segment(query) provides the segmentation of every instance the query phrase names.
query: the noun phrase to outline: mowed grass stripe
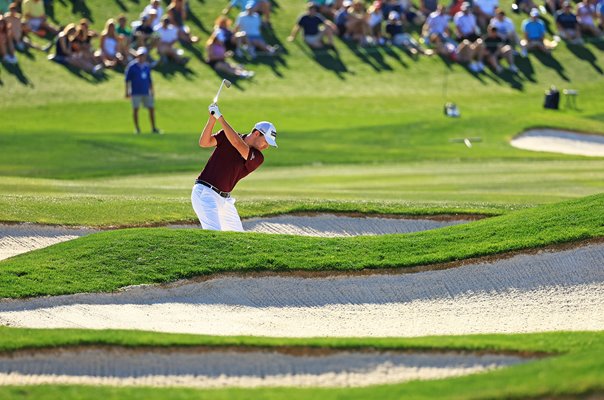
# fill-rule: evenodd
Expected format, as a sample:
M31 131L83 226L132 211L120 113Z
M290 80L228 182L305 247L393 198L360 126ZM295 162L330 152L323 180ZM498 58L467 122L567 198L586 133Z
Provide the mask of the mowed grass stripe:
M130 285L166 282L197 276L228 272L273 271L322 271L326 270L355 271L368 268L398 268L447 262L572 241L604 236L604 224L599 211L604 205L604 195L595 195L586 198L513 212L505 215L475 222L407 235L391 235L345 238L322 238L207 231L198 229L174 230L164 228L152 229L132 229L103 232L53 246L0 262L0 297L21 297L111 291Z

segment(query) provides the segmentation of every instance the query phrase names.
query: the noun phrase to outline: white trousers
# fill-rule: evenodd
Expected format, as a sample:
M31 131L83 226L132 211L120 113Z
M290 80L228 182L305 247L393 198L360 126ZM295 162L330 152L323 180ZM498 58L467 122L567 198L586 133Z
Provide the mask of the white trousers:
M224 198L210 188L200 184L195 184L192 190L191 198L192 206L200 221L202 228L209 230L232 231L244 232L243 227L237 211L234 205L236 200L233 198Z

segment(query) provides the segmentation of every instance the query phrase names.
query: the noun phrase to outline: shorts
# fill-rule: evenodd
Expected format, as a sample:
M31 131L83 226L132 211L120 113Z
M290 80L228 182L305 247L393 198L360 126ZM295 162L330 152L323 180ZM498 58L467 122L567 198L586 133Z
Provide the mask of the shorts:
M40 31L43 22L43 18L32 18L27 21L27 25L30 29L32 32L36 32Z
M305 34L304 39L306 43L312 46L316 46L318 47L322 45L322 40L323 34L321 31L320 33L313 35L306 35Z
M135 110L136 109L140 108L141 103L141 101L145 108L149 109L154 107L154 100L153 96L149 95L133 95L131 96L132 106Z

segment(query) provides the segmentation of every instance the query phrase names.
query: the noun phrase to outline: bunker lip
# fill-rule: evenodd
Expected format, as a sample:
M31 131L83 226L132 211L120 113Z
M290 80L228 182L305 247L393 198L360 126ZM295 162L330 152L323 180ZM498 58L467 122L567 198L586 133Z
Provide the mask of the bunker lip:
M247 351L213 350L203 349L194 353L188 348L166 349L131 349L116 347L80 347L52 349L38 352L23 351L7 356L0 356L0 385L54 383L109 385L116 386L245 387L291 386L298 387L356 387L418 380L439 379L487 371L520 364L530 359L514 355L457 353L453 352L432 353L383 351L354 351L349 350L308 354L289 354L284 352L251 350Z
M509 143L514 147L525 150L534 151L586 156L591 157L604 157L604 135L578 131L544 127L540 128L535 127L524 131L513 138Z

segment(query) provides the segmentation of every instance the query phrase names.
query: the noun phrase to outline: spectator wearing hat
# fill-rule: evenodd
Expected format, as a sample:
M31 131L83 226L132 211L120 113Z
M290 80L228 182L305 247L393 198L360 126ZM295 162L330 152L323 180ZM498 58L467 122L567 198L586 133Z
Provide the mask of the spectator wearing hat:
M49 56L48 58L53 61L80 69L95 75L99 74L102 70L104 66L100 63L96 64L89 59L85 58L77 51L78 47L77 44L78 28L74 23L70 23L55 37L55 54Z
M571 4L567 1L565 1L561 10L556 13L555 21L558 29L558 33L561 38L568 41L569 43L577 45L583 44L583 39L582 41L580 26L576 16L572 11Z
M587 33L595 37L602 37L602 31L598 27L596 22L597 20L597 9L596 0L582 0L578 3L577 10L577 19L579 24L582 31Z
M535 8L530 11L530 15L529 19L524 20L522 24L522 30L525 38L521 40L522 54L525 58L529 50L535 49L547 53L555 46L551 42L546 42L545 37L546 30L545 25L539 18L539 11Z
M437 10L431 13L426 20L422 28L422 36L426 44L431 44L430 39L433 35L439 36L442 40L447 41L450 37L450 32L449 25L451 18L447 13L446 15L444 7L442 4L437 6Z
M370 35L370 27L368 22L369 16L364 4L361 0L354 0L348 11L348 16L346 26L346 39L351 39L361 46L369 44L373 44L373 39Z
M389 15L385 30L391 43L396 46L404 48L413 55L417 55L418 53L428 55L432 55L434 51L423 49L420 45L410 34L404 31L404 27L400 15L395 11L391 11Z
M139 24L135 28L133 33L134 41L136 48L145 47L149 50L155 47L156 43L156 37L154 37L153 20L150 15L143 15Z
M24 18L24 22L27 27L28 31L34 32L40 36L44 36L48 33L54 37L58 34L59 29L48 23L43 1L41 0L23 0L21 7L21 11Z
M256 12L254 10L251 4L248 4L245 11L239 14L235 22L234 33L240 36L245 35L249 54L251 58L256 58L256 50L272 55L276 53L277 48L267 44L262 34L261 29L262 21L260 15Z
M189 58L182 55L183 51L175 48L175 45L178 41L178 28L171 24L169 18L165 15L160 25L155 27L154 30L158 39L157 50L160 56L161 63L171 60L178 64L185 65L189 60Z
M153 17L152 24L154 28L157 26L161 26L162 22L162 19L164 15L164 10L161 4L161 0L150 0L149 4L145 7L141 15L148 15Z
M346 27L349 15L348 10L352 4L352 0L344 0L341 7L335 12L334 21L337 28L336 32L338 36L342 37L346 35ZM383 6L382 9L383 11Z
M497 28L493 26L489 26L487 30L487 34L483 40L485 49L485 60L497 73L501 73L504 69L500 64L499 60L503 58L507 60L510 71L517 74L518 69L514 63L514 58L513 49L508 45L504 41L497 33Z
M293 28L289 37L287 38L290 42L294 40L301 28L303 31L304 40L311 48L318 49L323 48L325 45L333 47L333 36L337 29L334 23L328 20L318 12L318 7L311 3L307 3L307 12L300 16Z
M489 25L495 27L498 36L503 39L505 43L510 45L514 49L518 45L520 41L516 32L515 26L513 22L510 18L505 15L505 12L502 8L497 9L495 17L492 18Z
M135 129L135 134L140 134L138 112L142 102L144 107L148 109L152 129L152 133L159 134L162 132L156 126L155 118L154 97L154 90L151 75L151 67L146 60L148 51L146 47L140 46L136 52L136 59L130 62L127 67L125 73L125 97L131 99L133 114L133 118Z

